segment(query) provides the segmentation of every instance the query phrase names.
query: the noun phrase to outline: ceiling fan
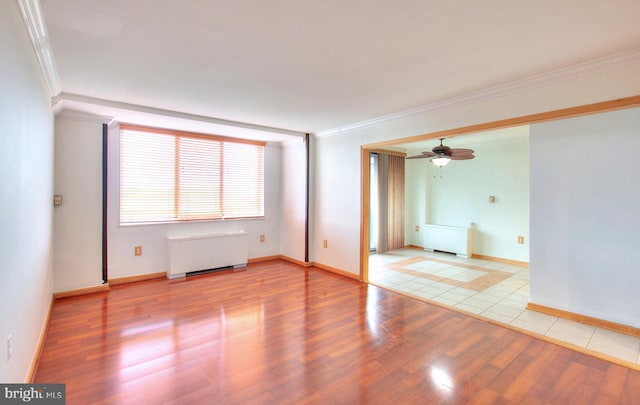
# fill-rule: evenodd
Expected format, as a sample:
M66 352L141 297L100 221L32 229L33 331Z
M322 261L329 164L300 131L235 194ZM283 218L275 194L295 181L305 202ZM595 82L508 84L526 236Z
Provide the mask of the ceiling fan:
M446 138L440 138L440 145L433 148L431 152L424 151L422 154L408 157L405 159L413 159L430 158L431 162L440 167L444 166L449 163L450 160L469 160L474 158L474 150L462 148L453 148L443 145L443 140Z

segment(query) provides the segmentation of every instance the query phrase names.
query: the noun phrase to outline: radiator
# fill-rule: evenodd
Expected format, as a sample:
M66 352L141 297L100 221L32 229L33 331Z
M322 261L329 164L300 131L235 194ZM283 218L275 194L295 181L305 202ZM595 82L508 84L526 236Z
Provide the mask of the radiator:
M471 254L471 228L439 225L425 224L423 231L423 246L425 250L432 251L436 250L439 251L454 253L458 256L467 257Z
M190 272L214 269L233 266L235 268L246 266L248 255L248 240L246 231L223 233L170 237L167 238L169 256L169 263L168 278L183 277Z

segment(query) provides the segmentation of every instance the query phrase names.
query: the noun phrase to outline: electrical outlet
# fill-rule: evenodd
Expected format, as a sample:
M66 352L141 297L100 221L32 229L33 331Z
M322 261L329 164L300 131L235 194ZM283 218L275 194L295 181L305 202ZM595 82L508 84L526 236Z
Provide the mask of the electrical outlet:
M327 240L323 240L323 248L327 248L328 244Z
M54 207L57 207L62 205L62 195L58 194L57 193L54 197L53 204L54 202Z
M12 339L12 335L10 334L7 339L7 362L11 361L13 348Z
M134 249L134 255L137 256L141 256L142 254L142 246L135 246Z
M518 244L524 244L524 236L518 236L517 241Z
M419 227L417 224L415 227L415 231L418 232L419 231Z
M260 242L265 242L265 235L263 234L261 234L259 238Z

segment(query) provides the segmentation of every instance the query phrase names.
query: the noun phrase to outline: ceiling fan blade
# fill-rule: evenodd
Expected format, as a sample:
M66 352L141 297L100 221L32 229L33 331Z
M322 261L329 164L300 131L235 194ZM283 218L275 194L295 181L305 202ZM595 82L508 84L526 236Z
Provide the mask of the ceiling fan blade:
M438 155L432 152L427 152L426 151L421 153L421 155L418 155L407 157L407 159L415 159L424 158L428 158L433 157Z
M457 156L462 155L473 154L474 152L474 150L472 149L458 148L453 148L449 150L449 153L446 153L450 156Z
M472 154L467 154L469 155L450 156L450 159L453 160L470 160L475 158L476 157Z

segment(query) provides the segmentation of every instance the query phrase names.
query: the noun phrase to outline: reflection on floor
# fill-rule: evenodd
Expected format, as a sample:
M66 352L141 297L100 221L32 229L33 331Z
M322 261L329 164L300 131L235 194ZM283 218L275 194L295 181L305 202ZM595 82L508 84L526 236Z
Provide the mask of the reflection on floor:
M519 328L579 347L583 349L613 357L640 367L640 338L589 325L536 312L525 309L529 299L528 268L514 265L472 258L466 259L450 254L424 251L416 249L401 249L383 254L371 254L369 261L369 281L373 284L424 300L434 302Z

